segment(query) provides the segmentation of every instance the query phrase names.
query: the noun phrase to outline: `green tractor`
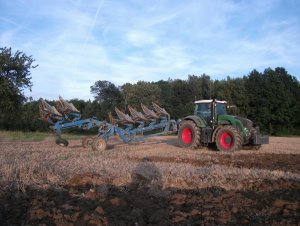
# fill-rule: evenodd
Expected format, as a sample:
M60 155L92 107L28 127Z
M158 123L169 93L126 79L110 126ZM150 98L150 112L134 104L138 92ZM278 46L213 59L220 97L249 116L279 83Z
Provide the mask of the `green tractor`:
M261 135L260 132L259 127L253 127L253 123L248 119L230 115L227 114L226 109L227 101L209 100L200 100L195 102L195 110L194 115L186 116L180 123L180 127L178 133L178 138L180 146L190 148L200 148L200 147L215 143L218 150L223 151L233 151L238 150L245 146L252 149L259 149L262 144L269 144L269 137L265 135Z

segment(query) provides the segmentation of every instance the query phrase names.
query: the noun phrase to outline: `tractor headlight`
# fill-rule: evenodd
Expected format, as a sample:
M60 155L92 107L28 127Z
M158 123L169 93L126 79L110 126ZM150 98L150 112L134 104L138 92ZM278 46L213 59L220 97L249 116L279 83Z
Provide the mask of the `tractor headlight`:
M251 134L249 130L245 127L244 130L246 138L249 139L251 136Z

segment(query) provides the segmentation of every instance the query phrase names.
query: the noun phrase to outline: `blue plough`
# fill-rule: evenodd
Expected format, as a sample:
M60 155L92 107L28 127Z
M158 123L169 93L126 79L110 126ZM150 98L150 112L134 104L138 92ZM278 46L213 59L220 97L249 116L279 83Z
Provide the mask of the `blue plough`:
M85 137L82 141L82 146L86 148L91 146L93 151L101 151L107 149L107 143L111 138L120 137L124 143L136 141L152 136L174 133L179 129L176 121L171 119L169 115L164 108L162 108L155 103L152 103L154 111L147 108L145 105L141 104L141 106L143 113L138 111L132 107L128 106L129 115L123 112L116 107L115 108L115 112L118 118L114 118L112 112L109 113L109 122L99 120L95 117L85 119L81 119L81 115L80 113L73 104L66 101L60 96L59 99L56 103L56 107L49 105L45 100L41 99L39 105L40 118L52 124L50 127L55 133L56 137L56 144L63 146L68 146L68 141L61 137L62 130L70 128L77 128L87 130L97 127L99 132L93 137ZM144 134L150 132L149 136Z

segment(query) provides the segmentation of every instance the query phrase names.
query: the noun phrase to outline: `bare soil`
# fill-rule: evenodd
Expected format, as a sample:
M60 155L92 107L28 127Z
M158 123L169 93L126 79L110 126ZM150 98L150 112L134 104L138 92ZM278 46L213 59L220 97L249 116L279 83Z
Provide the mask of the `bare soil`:
M185 149L178 147L176 136L162 136L132 144L110 143L107 151L97 152L81 147L81 141L71 141L68 148L56 146L52 139L41 142L0 142L0 225L300 225L300 138L288 138L270 137L270 144L264 146L259 150L241 150L233 153L217 151L213 148L204 148L196 150Z

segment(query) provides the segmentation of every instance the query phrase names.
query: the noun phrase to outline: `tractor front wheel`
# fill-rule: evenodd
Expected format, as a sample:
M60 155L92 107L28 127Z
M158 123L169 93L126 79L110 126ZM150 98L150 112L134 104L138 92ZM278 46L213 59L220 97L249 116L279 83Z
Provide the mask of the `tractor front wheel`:
M178 140L181 147L194 148L201 146L200 141L200 129L193 121L189 120L184 120L181 124L178 133Z
M240 149L242 145L242 140L241 136L238 132L237 129L231 126L222 126L224 127L219 128L217 132L216 133L215 140L217 148L220 151L234 151Z
M107 144L106 140L101 137L97 138L96 137L93 141L92 146L92 150L95 151L102 151L106 150L107 146Z

